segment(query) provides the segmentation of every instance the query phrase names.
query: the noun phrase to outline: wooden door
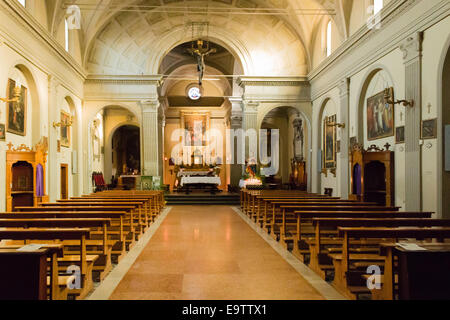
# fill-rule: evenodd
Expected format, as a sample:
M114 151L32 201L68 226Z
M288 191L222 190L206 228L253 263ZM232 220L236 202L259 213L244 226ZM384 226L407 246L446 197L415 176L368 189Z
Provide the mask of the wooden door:
M61 199L68 199L68 165L66 164L61 164Z

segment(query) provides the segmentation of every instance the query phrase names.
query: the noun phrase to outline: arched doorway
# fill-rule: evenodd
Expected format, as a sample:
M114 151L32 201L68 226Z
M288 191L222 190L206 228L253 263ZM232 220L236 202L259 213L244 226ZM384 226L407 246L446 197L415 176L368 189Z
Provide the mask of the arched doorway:
M289 106L281 106L270 110L264 117L261 124L261 129L267 130L267 137L261 140L260 143L265 142L259 147L266 147L265 154L270 160L277 156L279 163L279 169L277 174L266 178L266 182L277 184L290 184L292 188L307 190L309 159L308 148L310 135L309 132L309 124L303 113L296 108ZM272 150L271 129L275 129L279 130L279 142L278 155L271 154Z
M116 129L112 137L111 145L112 147L112 176L116 178L121 175L136 174L140 174L140 161L141 157L140 148L140 128L134 125L123 125Z
M443 145L443 149L442 155L443 159L442 180L442 208L441 210L442 218L450 218L450 167L448 163L450 160L449 154L450 142L450 49L448 49L446 57L444 63L442 74L442 125L444 134Z

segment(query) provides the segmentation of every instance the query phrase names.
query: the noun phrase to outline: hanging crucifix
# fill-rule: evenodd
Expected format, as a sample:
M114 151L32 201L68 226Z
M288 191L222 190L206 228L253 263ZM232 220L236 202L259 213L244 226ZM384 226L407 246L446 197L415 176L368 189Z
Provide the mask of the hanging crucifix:
M199 75L199 84L201 87L202 83L202 80L205 68L204 58L208 55L216 52L216 48L211 48L210 50L208 43L207 44L205 48L203 45L203 40L199 39L198 41L197 39L197 47L194 47L194 45L189 49L187 49L189 53L190 53L194 56L196 56L197 62L197 68Z

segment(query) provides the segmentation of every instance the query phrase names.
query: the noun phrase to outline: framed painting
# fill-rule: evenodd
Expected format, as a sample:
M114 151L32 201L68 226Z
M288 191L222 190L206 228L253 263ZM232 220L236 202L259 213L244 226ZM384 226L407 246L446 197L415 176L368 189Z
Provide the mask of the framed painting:
M325 117L324 122L323 149L324 147L324 169L331 169L336 167L336 127L332 126L328 126L327 123L332 122L336 122L336 115L334 115L329 117Z
M400 144L405 142L405 127L403 126L401 126L396 128L395 141L396 144Z
M385 91L383 91L367 99L367 104L366 108L367 114L367 134L368 140L376 140L382 138L389 137L394 135L394 105L385 102ZM389 100L392 101L394 100L393 88L389 88Z
M27 135L26 134L26 121L27 99L27 88L21 85L21 93L18 102L9 102L7 105L7 116L6 114L7 122L7 132L23 136ZM7 92L7 99L11 99L14 98L14 88L16 87L16 83L13 79L8 79Z
M184 130L185 134L184 139L185 139L184 144L186 146L202 146L206 145L205 136L210 127L210 118L209 113L188 113L182 112L181 121L181 125Z
M437 119L435 118L436 119L424 120L422 121L421 130L421 139L432 139L437 138Z
M6 137L5 124L0 124L0 141L5 141L6 139Z
M61 142L61 146L66 147L70 147L70 127L68 126L62 125L60 130L61 138L60 136ZM70 114L66 112L62 111L61 112L61 123L69 123L70 121Z

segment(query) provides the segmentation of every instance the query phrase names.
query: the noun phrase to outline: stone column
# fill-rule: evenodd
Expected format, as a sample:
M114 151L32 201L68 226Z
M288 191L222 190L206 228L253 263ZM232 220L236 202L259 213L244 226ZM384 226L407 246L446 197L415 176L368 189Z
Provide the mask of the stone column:
M234 150L230 150L234 156L234 162L230 164L230 184L235 187L238 186L243 173L243 168L242 164L238 164L237 153L237 146L238 145L234 144ZM231 130L235 130L242 129L243 120L241 111L233 111L231 115L230 122L230 126Z
M421 87L422 65L422 45L423 33L419 32L407 38L400 46L403 56L405 68L405 99L414 101L414 107L405 107L398 105L401 108L405 108L405 176L406 200L406 210L413 211L418 211L422 209L422 175L421 160L420 137L422 96Z
M245 132L250 129L254 129L256 131L257 139L259 134L257 119L258 110L259 102L249 101L243 100L243 118L242 127ZM256 147L256 154L252 155L251 156L249 148L250 144L249 140L246 136L246 151L245 155L246 160L253 156L256 159L258 159L258 140Z
M50 202L54 202L58 199L60 199L60 173L59 156L57 150L57 143L59 136L59 129L53 127L53 122L59 122L59 112L51 112L51 110L59 110L57 103L57 90L58 82L53 75L49 75L48 78L48 134L48 149L47 172L47 176L46 180L48 193Z
M142 113L142 135L143 157L142 174L146 176L159 176L159 168L160 164L159 162L158 133L158 115L159 101L155 99L156 100L147 100L141 101Z
M161 177L161 181L163 181L164 173L164 152L165 154L164 145L165 131L166 119L164 114L161 114L159 118L158 125L158 130L159 138L158 136L159 142L159 164L160 162L159 169L159 174Z
M345 124L345 128L338 129L340 133L340 166L339 170L340 176L340 196L344 199L348 199L349 193L349 89L350 79L346 78L339 83L338 88L340 92L340 118L339 123Z

